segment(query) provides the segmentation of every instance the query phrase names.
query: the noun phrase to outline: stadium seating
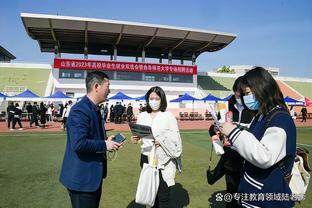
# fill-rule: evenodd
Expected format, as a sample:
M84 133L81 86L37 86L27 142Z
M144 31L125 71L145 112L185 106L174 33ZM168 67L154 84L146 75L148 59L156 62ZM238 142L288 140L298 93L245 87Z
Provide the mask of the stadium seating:
M209 93L219 97L223 97L228 94L231 93L232 86L235 80L235 78L218 76L203 76L199 75L198 78L198 86L202 88L208 96ZM290 96L296 99L298 99L302 98L301 94L305 97L312 98L312 86L311 82L288 81L287 81L277 80L277 82L281 89L285 97L286 96ZM291 88L295 89L295 91L291 89ZM301 93L300 94L299 94L297 92Z
M224 77L208 76L203 76L199 75L198 78L198 84L199 88L203 88L202 89L205 93L207 95L210 93L214 95L215 96L223 98L231 93L231 89L233 84L235 80L235 78Z
M34 68L22 68L2 67L1 65L0 70L0 91L6 93L7 93L6 90L7 92L12 94L16 94L20 92L25 90L25 88L29 89L35 93L40 96L44 96L48 81L51 70L46 69ZM12 90L16 92L12 92L12 91Z
M312 99L312 90L311 92L312 87L312 83L310 82L303 82L289 81L285 81L286 85L287 84L306 97L307 97Z
M198 84L203 88L201 89L208 90L214 90L227 91L231 89L229 88L228 88L221 84L219 81L223 82L223 80L219 80L221 79L217 78L217 81L215 77L207 76L198 76ZM230 79L232 80L231 77ZM227 77L226 79L228 79Z

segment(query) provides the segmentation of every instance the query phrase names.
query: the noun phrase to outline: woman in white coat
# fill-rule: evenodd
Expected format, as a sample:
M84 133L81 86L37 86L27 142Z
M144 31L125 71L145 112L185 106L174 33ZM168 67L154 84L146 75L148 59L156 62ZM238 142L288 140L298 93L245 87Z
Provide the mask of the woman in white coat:
M157 168L159 169L159 176L160 181L155 203L153 207L165 208L170 207L170 187L175 184L174 178L175 180L176 169L181 170L181 160L180 158L182 150L181 138L176 118L171 112L166 111L167 105L166 96L164 92L160 87L156 86L151 88L146 94L146 111L140 113L137 120L137 124L149 126L152 128L153 135L153 139L149 138L140 138L133 135L131 139L132 143L137 144L142 141L140 165L142 169L144 163L148 163L148 156L152 149L153 145L156 145Z

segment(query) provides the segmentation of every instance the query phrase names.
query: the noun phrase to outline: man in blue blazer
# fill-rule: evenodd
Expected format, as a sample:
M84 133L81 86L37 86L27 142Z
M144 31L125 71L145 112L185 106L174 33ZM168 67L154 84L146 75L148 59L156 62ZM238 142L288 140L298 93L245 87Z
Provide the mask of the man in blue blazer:
M66 124L67 130L67 143L60 177L60 181L68 190L71 202L73 208L97 208L100 202L102 187L102 179L106 177L107 171L106 151L114 151L119 149L120 144L113 141L113 135L107 138L103 120L102 119L98 105L105 100L109 92L109 77L104 73L99 71L95 71L88 74L86 78L86 83L87 95L72 107Z

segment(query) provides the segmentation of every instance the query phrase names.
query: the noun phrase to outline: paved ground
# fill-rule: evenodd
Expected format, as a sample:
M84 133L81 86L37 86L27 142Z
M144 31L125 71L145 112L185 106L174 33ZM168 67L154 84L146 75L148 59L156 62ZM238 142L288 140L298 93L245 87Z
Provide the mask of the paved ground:
M61 124L60 122L48 123L45 129L33 127L31 129L29 126L29 122L22 122L23 128L24 126L23 132L60 132L64 130L61 128ZM211 121L206 121L200 120L202 121L178 121L179 128L182 129L208 129L211 123ZM120 124L108 123L106 125L106 129L109 130L115 130L120 131L129 130L127 123ZM7 128L7 123L5 122L0 122L0 132L20 132L18 129L11 131ZM306 123L301 123L298 119L295 123L297 127L308 126L312 126L312 119L308 119Z

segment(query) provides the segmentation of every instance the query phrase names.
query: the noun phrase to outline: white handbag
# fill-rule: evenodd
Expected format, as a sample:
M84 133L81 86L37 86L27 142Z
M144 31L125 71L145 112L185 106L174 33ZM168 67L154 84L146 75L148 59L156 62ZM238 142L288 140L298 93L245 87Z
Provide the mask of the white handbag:
M136 203L149 206L151 207L154 205L159 185L159 171L157 168L156 148L155 145L154 145L149 156L149 162L148 164L144 163L141 171L136 194L136 200L135 198Z
M224 146L221 140L219 139L215 140L212 141L212 142L214 150L215 150L216 154L220 156L220 155L224 154L224 151L223 146Z
M289 184L289 186L291 190L293 195L295 195L295 201L300 201L304 200L306 191L309 183L310 178L310 174L305 170L303 164L303 160L301 156L298 155L295 157L299 159L294 162L294 163L291 174L292 175Z

